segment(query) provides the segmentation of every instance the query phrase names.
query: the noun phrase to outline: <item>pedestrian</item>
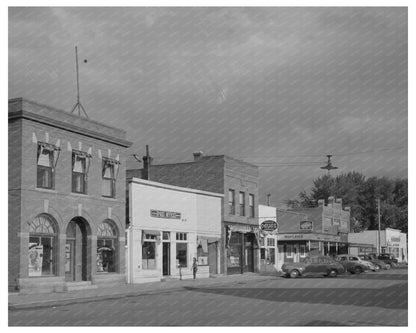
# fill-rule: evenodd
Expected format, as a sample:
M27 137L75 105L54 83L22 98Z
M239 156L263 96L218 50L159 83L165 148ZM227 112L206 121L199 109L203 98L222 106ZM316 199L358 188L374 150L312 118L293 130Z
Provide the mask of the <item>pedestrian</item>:
M193 257L192 269L193 273L193 279L196 279L196 274L198 269L198 265L197 261L195 257Z

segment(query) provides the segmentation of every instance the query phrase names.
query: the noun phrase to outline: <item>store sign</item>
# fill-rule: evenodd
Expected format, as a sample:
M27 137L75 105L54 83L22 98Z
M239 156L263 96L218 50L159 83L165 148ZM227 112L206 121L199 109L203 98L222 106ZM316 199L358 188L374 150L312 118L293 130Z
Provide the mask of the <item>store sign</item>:
M391 242L395 242L400 243L400 237L392 237L390 238Z
M260 229L263 231L273 231L277 230L278 226L277 222L272 220L267 220L263 222L262 222L260 226Z
M300 221L300 224L299 229L303 231L309 231L313 230L313 222L311 221Z
M304 233L306 234L279 234L278 236L278 240L306 240L323 241L327 241L338 242L342 241L340 236L336 236L317 234L308 234Z
M181 213L177 212L164 211L156 210L150 210L150 216L156 218L175 219L181 219Z

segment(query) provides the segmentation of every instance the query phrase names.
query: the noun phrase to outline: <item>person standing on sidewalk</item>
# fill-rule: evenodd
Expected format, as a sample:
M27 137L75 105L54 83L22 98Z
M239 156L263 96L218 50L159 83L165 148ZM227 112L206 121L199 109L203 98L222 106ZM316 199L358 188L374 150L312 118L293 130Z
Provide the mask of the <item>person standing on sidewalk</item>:
M193 257L192 272L193 270L193 279L196 279L196 274L198 269L198 265L197 261L195 257Z

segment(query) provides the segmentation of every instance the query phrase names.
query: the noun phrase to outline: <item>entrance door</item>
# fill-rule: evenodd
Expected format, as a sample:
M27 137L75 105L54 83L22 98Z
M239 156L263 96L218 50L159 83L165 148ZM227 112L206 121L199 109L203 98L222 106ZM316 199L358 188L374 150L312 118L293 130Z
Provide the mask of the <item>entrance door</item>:
M81 218L75 218L68 223L67 232L67 239L65 253L65 276L67 281L87 281L89 278L88 270L90 258L87 250L88 246L88 238L89 228L87 222Z
M253 244L253 234L244 234L244 259L243 272L254 272L254 265Z
M300 261L299 244L294 244L294 262L298 262Z
M75 279L75 240L69 240L67 239L65 247L65 277L67 281L74 281Z
M212 274L217 274L217 243L209 243L208 246L208 255L209 269L209 273Z
M170 275L170 243L166 242L164 242L163 245L163 264L162 262L163 270L163 275L166 276Z

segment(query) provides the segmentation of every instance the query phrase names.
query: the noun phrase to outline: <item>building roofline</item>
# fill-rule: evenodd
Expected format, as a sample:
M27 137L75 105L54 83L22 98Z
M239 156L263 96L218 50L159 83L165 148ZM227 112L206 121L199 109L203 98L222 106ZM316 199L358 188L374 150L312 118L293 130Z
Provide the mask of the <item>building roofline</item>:
M85 128L44 115L39 114L31 111L24 110L24 103L32 104L38 107L44 108L54 112L62 113L67 117L79 120L80 117L74 115L68 112L29 100L25 98L20 97L9 99L9 105L15 103L20 103L20 105L16 111L8 112L8 119L11 120L21 118L30 120L66 130L76 133L95 138L125 147L131 147L132 142L121 138ZM126 131L121 129L98 122L87 118L83 119L87 122L112 130L117 131L126 135Z
M146 180L139 178L138 178L133 177L128 179L128 182L138 184L165 189L173 190L174 191L190 193L208 196L223 198L225 194L194 189L183 187L176 186L168 184L152 181Z

